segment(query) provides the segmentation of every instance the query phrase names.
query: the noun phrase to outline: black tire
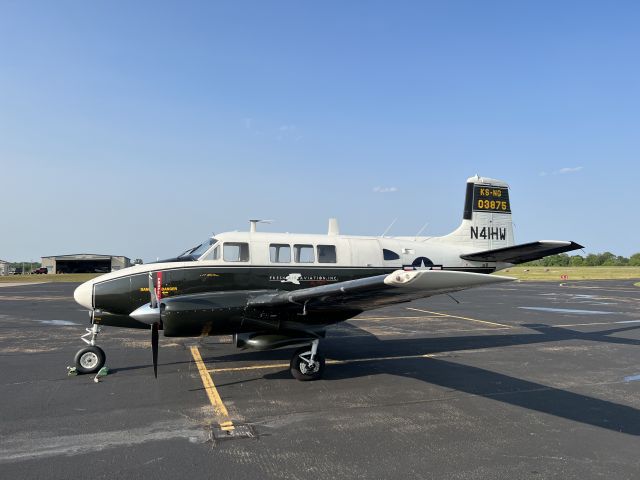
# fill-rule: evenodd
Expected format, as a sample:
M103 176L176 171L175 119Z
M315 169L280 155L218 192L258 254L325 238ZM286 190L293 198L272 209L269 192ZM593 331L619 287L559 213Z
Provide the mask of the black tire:
M97 372L104 366L106 359L105 353L99 346L90 346L82 349L77 352L74 360L77 373L88 374Z
M315 358L315 365L313 369L310 369L305 361L300 355L309 356L311 353L311 347L304 347L295 351L290 363L290 372L295 379L302 381L309 381L316 380L322 377L325 366L325 357L317 351Z

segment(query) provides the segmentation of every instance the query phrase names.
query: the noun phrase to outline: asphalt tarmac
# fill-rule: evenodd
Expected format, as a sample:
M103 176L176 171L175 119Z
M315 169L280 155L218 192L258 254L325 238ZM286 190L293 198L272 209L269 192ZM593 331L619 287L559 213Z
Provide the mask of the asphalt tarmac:
M640 470L640 290L630 281L556 283L517 283L462 292L452 298L441 296L365 313L332 329L321 346L328 359L324 380L302 383L291 378L287 367L294 347L268 352L238 351L223 338L191 339L161 338L159 379L153 379L149 332L105 327L97 341L105 349L110 374L96 383L92 375L67 376L89 316L72 300L73 284L20 285L0 288L0 477L4 479L174 478L303 479L319 478L532 479L638 479Z

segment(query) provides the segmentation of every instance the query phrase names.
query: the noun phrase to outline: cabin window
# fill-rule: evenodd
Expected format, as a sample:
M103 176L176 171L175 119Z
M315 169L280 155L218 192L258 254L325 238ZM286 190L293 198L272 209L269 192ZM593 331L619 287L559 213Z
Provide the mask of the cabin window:
M224 261L231 262L249 262L249 248L248 243L234 243L230 242L228 243L224 243L223 253L223 257Z
M270 261L273 263L287 263L291 262L291 249L290 245L286 244L271 244L269 248L270 252Z
M336 247L333 245L317 245L318 263L336 263L337 259L336 254Z
M313 245L309 245L295 244L294 247L295 262L300 263L312 263L315 261Z
M400 259L400 256L395 252L391 250L385 249L383 249L383 256L384 260L396 260Z

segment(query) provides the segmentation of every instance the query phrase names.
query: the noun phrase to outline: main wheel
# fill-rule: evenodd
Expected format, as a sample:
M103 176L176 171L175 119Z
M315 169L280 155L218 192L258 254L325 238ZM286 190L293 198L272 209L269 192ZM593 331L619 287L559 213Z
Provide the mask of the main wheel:
M308 361L311 355L311 347L304 347L295 351L290 363L290 370L293 377L298 380L303 381L317 380L322 376L325 366L325 360L324 356L317 352L313 363L311 366Z
M77 352L74 359L77 372L79 373L88 374L94 373L98 371L104 366L106 359L105 353L99 346L90 346L82 349Z

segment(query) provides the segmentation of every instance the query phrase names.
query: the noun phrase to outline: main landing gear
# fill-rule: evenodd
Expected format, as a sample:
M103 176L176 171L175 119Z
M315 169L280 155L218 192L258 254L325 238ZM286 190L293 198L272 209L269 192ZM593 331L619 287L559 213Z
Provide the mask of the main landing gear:
M81 349L77 352L74 360L77 373L89 374L97 372L104 366L106 359L105 352L99 347L95 343L96 338L101 329L99 325L94 323L91 328L86 329L87 333L81 336L81 339L89 346ZM90 336L90 339L85 338Z
M295 351L290 363L290 370L293 377L298 380L303 381L317 380L322 376L325 366L325 359L323 355L318 352L319 339L315 339L310 346L303 347Z

